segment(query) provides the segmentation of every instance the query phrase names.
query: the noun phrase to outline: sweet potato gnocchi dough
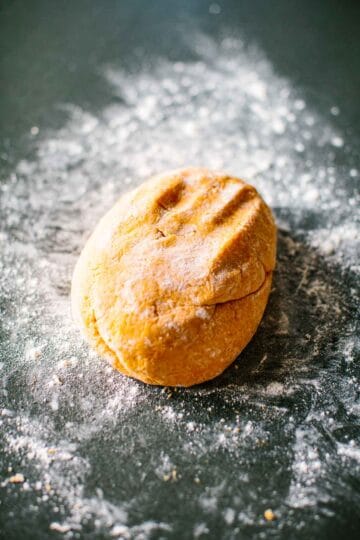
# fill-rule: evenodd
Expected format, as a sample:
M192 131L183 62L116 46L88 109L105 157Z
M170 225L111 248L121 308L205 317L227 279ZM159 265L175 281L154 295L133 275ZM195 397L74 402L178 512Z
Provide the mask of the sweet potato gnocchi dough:
M151 384L171 386L190 386L216 377L232 362L252 338L261 320L269 295L276 254L276 227L270 210L255 189L241 180L226 174L201 168L189 168L166 173L152 178L134 190L124 195L100 221L84 248L75 268L72 285L72 307L74 317L92 347L101 355L110 359L115 368L124 374Z

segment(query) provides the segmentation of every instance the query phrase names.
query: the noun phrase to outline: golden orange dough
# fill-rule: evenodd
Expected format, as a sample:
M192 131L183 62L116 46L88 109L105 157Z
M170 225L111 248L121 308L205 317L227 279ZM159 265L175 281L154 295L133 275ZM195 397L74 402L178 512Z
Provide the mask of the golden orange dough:
M276 254L276 227L270 210L253 187L234 177L200 168L188 168L165 173L155 177L123 196L100 221L81 254L75 269L72 284L72 307L74 317L91 345L99 354L108 358L119 371L147 383L170 386L190 386L216 377L233 361L253 336L261 320L269 295Z

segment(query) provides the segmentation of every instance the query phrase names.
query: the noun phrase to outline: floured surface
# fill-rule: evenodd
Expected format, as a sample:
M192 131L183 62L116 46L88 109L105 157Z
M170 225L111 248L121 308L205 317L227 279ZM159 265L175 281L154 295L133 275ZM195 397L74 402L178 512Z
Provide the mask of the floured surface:
M92 538L193 538L283 537L304 538L357 525L359 502L355 484L359 482L359 418L356 322L359 270L359 195L353 191L359 174L351 140L334 128L331 117L320 118L287 81L279 78L261 51L247 50L239 41L227 39L220 45L198 35L194 45L197 62L172 64L164 60L131 75L112 66L103 66L102 74L114 97L120 99L96 114L65 103L69 120L59 131L33 132L34 158L20 160L1 185L1 454L2 463L0 521L8 532L15 521L19 530L36 529L41 539L57 535L79 538L90 532ZM78 252L99 218L122 192L154 173L190 164L224 169L253 183L274 210L280 228L278 265L269 306L257 335L234 366L212 383L188 390L168 391L144 386L113 371L83 345L70 317L69 294L71 274ZM277 519L267 522L263 515L270 508Z

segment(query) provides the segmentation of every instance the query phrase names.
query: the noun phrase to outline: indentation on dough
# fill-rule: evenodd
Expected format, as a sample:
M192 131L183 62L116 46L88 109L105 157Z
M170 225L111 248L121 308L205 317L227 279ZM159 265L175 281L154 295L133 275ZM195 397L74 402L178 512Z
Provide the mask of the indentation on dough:
M160 317L159 316L159 312L158 309L157 302L154 302L153 307L152 305L153 309L153 312L156 318Z
M240 210L251 200L257 195L255 189L248 185L234 184L228 183L218 194L218 198L213 204L210 209L210 211L204 220L205 223L216 225L222 224Z
M198 189L194 190L190 187L185 193L185 187L181 184L174 184L167 188L157 200L157 204L165 211L160 213L157 223L165 234L174 234L179 237L194 233L198 230L207 229L215 230L218 225L226 224L232 217L240 212L244 212L248 202L257 196L256 190L251 186L247 185L240 181L235 181L229 177L219 177L210 185L200 185ZM239 216L239 221L241 224L244 220Z
M163 238L167 236L160 228L156 227L155 229L157 236L157 237L161 237Z
M177 179L174 183L166 188L158 197L156 201L157 205L161 207L163 210L167 211L177 205L181 198L183 192L185 188L185 184L181 179Z

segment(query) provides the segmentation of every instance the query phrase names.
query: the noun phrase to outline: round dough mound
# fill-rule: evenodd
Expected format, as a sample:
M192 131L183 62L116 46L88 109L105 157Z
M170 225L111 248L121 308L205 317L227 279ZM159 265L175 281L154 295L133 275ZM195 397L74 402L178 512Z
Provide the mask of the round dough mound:
M100 221L81 254L75 269L72 285L72 300L73 314L91 345L101 355L109 358L118 371L147 383L170 386L190 386L213 378L222 372L237 356L253 336L261 320L269 295L276 254L276 227L270 210L253 187L228 175L199 168L187 168L166 173L155 177L123 196Z

